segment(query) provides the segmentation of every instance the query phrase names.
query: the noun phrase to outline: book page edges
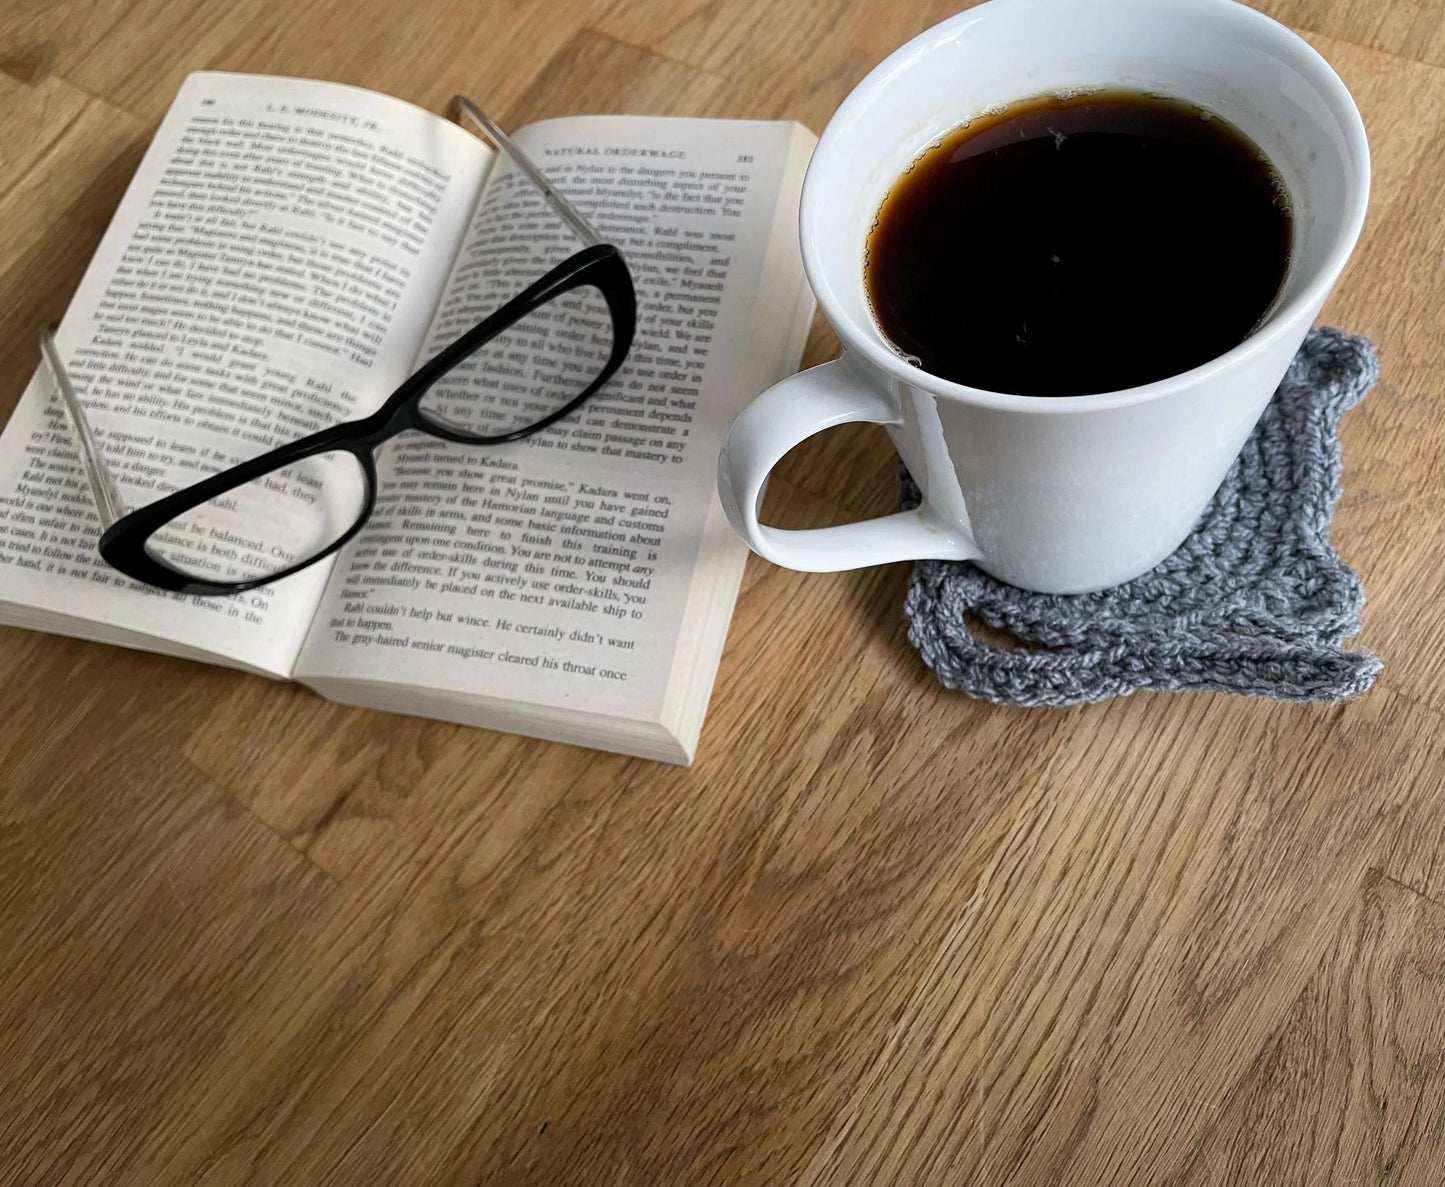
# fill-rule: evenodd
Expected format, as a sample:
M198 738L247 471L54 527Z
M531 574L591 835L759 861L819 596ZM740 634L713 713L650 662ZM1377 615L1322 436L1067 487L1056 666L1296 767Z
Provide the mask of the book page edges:
M419 686L349 678L308 677L299 681L323 698L346 705L423 717L686 766L691 764L694 750L659 722L611 716L590 711L564 709L475 694L440 692Z
M247 662L237 656L179 642L162 635L108 624L93 618L60 611L41 609L25 603L0 599L0 626L34 631L202 663L241 671L284 682L290 679L289 670L272 669Z

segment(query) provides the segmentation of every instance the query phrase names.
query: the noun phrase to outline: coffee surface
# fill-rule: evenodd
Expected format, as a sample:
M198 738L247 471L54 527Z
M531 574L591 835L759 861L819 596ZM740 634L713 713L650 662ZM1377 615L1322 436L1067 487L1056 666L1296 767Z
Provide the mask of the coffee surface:
M1040 97L974 120L931 146L893 186L868 237L864 278L876 320L893 344L931 374L979 388L1029 396L1073 396L1128 388L1181 373L1229 351L1252 333L1280 290L1289 266L1293 221L1284 184L1261 150L1228 122L1189 103L1116 89L1068 98Z

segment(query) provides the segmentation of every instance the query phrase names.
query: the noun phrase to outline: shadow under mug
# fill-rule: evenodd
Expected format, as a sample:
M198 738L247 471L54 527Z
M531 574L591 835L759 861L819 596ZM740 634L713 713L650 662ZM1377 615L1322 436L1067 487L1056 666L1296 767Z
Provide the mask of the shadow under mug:
M803 185L800 225L804 265L819 304L844 345L843 357L793 376L760 395L736 420L719 460L719 493L730 522L756 552L779 565L805 571L832 571L911 559L967 559L1004 581L1039 592L1083 593L1121 583L1150 570L1182 543L1228 472L1346 263L1363 226L1370 183L1369 149L1358 110L1338 75L1303 39L1273 20L1232 0L989 0L922 33L876 67L840 106L821 137ZM863 260L867 233L890 185L932 141L988 108L1042 93L1103 86L1158 92L1205 106L1232 122L1266 152L1287 184L1295 218L1291 263L1280 295L1266 321L1237 348L1189 372L1128 390L1069 398L1026 397L977 389L931 376L899 356L875 327L864 288ZM788 450L821 430L859 420L883 425L924 495L919 509L853 524L800 532L766 527L757 518L765 478ZM1121 324L1116 348L1130 350L1129 326Z

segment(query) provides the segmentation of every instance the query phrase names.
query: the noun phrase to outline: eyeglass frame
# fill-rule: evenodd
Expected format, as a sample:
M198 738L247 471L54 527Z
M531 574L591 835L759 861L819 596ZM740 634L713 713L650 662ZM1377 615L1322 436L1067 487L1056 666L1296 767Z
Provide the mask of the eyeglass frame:
M618 247L604 240L511 139L464 95L453 98L449 118L467 117L476 127L482 139L507 158L538 188L554 210L586 244L420 366L370 415L323 429L216 473L132 511L125 505L58 350L52 328L41 332L41 353L68 414L102 527L98 552L107 563L125 575L168 592L204 596L239 594L289 577L335 554L358 534L375 511L378 482L375 453L384 443L406 431L419 431L456 444L490 446L525 439L571 414L610 380L624 363L636 332L636 295L631 273ZM216 497L304 459L339 450L355 456L365 477L365 500L354 524L325 548L282 571L236 582L212 582L165 563L146 548L149 539L167 524ZM422 398L442 376L531 313L568 292L587 286L597 287L606 302L613 325L612 352L596 378L572 400L526 427L491 436L452 430L421 411Z

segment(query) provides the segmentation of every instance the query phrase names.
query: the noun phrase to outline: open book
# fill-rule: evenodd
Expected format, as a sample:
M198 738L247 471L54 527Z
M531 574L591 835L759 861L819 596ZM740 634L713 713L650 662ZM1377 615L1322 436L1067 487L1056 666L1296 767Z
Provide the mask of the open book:
M0 621L297 679L334 701L439 718L682 763L692 759L745 561L745 547L725 525L714 491L720 441L744 402L798 366L813 307L796 245L797 196L815 137L794 123L593 116L542 121L514 131L514 139L629 262L637 286L639 330L624 370L574 415L533 437L501 447L467 447L408 432L378 456L379 504L365 530L334 559L239 597L188 598L139 585L107 567L95 552L100 527L61 405L43 371L29 384L0 440ZM461 127L399 100L332 83L219 73L191 75L161 125L61 324L57 341L126 503L138 507L228 464L377 407L416 366L546 270L550 256L509 217L510 162Z

